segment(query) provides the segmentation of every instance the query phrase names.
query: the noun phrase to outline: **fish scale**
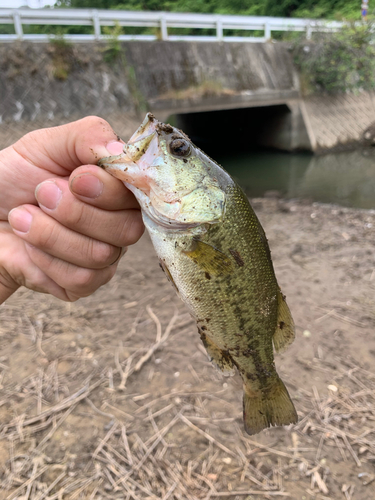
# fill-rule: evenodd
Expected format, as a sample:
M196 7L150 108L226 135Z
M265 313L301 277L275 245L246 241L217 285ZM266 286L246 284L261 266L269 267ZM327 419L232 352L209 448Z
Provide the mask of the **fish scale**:
M159 256L170 273L182 299L187 305L197 322L198 327L217 347L231 356L242 374L252 373L257 365L260 370L263 365L273 375L277 376L273 364L272 339L276 327L277 315L277 305L276 298L278 289L271 262L266 257L266 251L261 236L247 238L246 234L256 234L259 224L257 219L242 191L237 185L226 189L227 206L223 223L211 226L200 239L227 255L231 255L229 250L234 246L244 263L240 267L233 257L233 269L230 274L222 273L211 273L209 280L205 275L206 271L197 269L196 264L183 252L176 252L176 247L180 248L186 246L180 243L187 237L182 234L166 234L160 239L160 229L156 227L151 229L150 234ZM258 383L269 384L271 380L265 380L260 371ZM250 227L254 227L252 232L243 232Z
M244 423L246 432L253 434L273 425L286 425L297 421L297 414L288 393L275 368L273 350L284 350L294 340L294 324L288 307L277 283L266 236L245 194L225 170L192 144L181 131L158 121L149 113L140 127L131 138L122 155L101 159L99 165L121 180L133 191L141 206L144 223L150 235L162 268L196 321L200 336L211 360L224 372L238 371L242 377L244 390Z

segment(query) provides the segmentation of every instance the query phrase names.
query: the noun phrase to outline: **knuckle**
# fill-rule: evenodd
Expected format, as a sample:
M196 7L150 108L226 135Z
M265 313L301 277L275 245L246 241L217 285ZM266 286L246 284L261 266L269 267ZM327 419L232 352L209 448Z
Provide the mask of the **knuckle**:
M79 203L75 203L74 205L74 209L69 211L66 216L67 218L67 224L71 227L81 227L81 226L86 224L87 215L85 210L85 206L83 204Z
M102 271L100 277L100 281L98 281L97 288L98 288L108 283L113 277L115 273L117 268L117 264L116 264L113 266L109 267Z
M72 303L78 301L81 297L81 296L74 294L68 291L66 291L66 297L65 301L67 302L71 302Z
M31 265L28 269L24 274L19 284L21 284L27 288L39 292L44 293L48 293L49 291L50 280L43 270L42 270L35 265Z
M38 131L34 131L36 130L29 132L24 135L18 142L19 144L22 140L22 142L33 142L34 138L36 138L38 134Z
M17 141L16 145L17 144L23 144L23 145L27 144L31 144L40 141L40 137L42 130L43 129L37 129L39 130L34 130L27 133ZM44 129L47 130L49 129Z
M36 291L40 291L44 290L46 281L47 281L46 276L40 269L35 266L33 266L31 270L29 270L28 274L24 274L22 281L22 285L28 288L32 289Z
M35 246L48 250L53 249L56 244L58 240L58 229L55 224L49 224L45 225L39 225L40 230L38 232L34 237Z
M131 210L123 225L120 237L121 246L126 246L131 245L135 243L139 240L143 233L145 228L142 219L141 212L138 210Z
M115 274L117 269L118 263L117 263L108 268L104 274L103 272L102 282L100 286L106 284L112 279Z
M80 290L80 292L85 293L85 292L92 293L97 287L95 286L96 282L96 276L97 272L94 270L83 268L79 268L75 274L74 282L76 286L76 288Z
M93 270L81 268L77 271L74 282L75 284L74 290L70 288L69 297L74 298L86 297L96 291L99 287L109 282L113 276L116 270L116 266L112 266L102 270Z
M119 250L118 248L105 243L96 241L92 241L91 248L91 258L93 262L97 265L104 267L114 262L118 256Z
M90 115L82 119L82 122L89 127L102 127L103 129L103 126L111 129L111 127L107 121L100 117L94 115Z

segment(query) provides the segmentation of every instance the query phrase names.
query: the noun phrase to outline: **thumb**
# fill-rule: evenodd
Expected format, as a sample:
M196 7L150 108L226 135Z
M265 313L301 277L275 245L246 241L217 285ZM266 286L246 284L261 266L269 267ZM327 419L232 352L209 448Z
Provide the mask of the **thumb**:
M14 149L28 162L55 175L67 176L77 167L87 164L96 164L99 159L105 156L121 153L123 143L108 123L102 118L91 116L60 126L37 130L26 135L13 145Z

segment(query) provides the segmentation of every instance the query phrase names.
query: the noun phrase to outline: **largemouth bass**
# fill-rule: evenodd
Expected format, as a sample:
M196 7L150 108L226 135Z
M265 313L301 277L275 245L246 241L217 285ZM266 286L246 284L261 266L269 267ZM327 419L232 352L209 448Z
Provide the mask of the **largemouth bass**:
M245 430L250 435L270 426L297 423L297 414L286 388L275 369L273 350L282 351L294 341L294 324L288 307L277 283L265 233L244 193L227 172L195 146L183 132L169 125L157 121L150 113L146 118L125 146L122 154L101 159L98 164L108 172L122 180L135 195L141 207L143 218L164 271L197 323L199 334L211 360L224 372L231 372L237 368L243 380L244 394L243 410Z

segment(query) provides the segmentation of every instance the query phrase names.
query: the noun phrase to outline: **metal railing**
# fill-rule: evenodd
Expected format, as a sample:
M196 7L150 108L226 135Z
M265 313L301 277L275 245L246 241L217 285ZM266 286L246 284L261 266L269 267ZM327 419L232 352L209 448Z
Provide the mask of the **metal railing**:
M308 40L314 32L338 31L344 24L340 22L305 19L266 17L183 13L110 10L74 9L0 9L0 25L13 25L15 34L0 34L0 41L28 40L33 41L49 41L54 35L42 34L24 34L23 25L35 25L92 26L94 34L64 34L64 39L77 42L83 42L108 39L108 35L102 34L102 27L119 25L123 27L142 28L156 28L160 32L156 34L123 34L118 36L118 40L145 40L150 41L159 39L173 41L188 41L265 42L271 39L273 32L305 32ZM214 36L173 35L168 33L169 28L202 29L210 29L216 31ZM262 31L264 36L225 36L225 30Z

